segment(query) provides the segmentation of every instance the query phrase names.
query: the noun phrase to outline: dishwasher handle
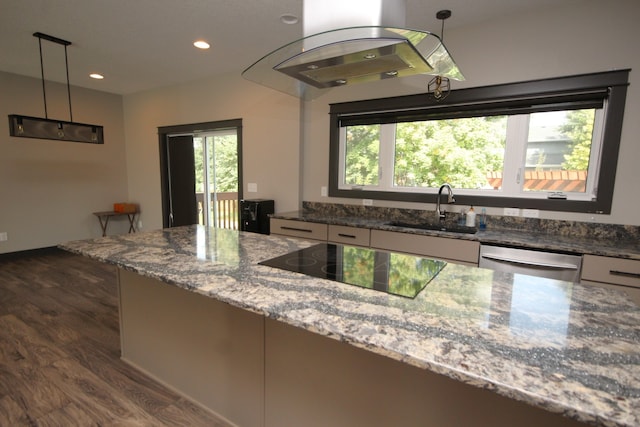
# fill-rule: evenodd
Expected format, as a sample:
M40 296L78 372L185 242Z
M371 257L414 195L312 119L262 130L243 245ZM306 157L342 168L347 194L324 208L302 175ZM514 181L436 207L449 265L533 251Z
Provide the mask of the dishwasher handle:
M531 266L547 268L555 269L576 270L578 269L578 266L574 264L564 263L554 263L538 261L532 261L498 255L488 254L482 254L481 257L487 259L495 261L516 264L521 264Z

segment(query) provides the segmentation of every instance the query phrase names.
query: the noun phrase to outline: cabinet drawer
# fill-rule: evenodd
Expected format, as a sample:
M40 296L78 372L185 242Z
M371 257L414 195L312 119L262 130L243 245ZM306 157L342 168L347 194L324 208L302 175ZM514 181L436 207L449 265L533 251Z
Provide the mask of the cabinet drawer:
M309 239L322 240L327 241L327 225L325 224L291 220L286 220L274 218L270 218L270 233L275 234L284 235Z
M368 247L370 244L370 229L364 228L359 228L347 226L329 225L328 228L328 241L338 243L362 246Z
M418 235L406 233L393 232L381 230L371 230L371 247L388 250L415 254L469 264L477 266L480 246L479 242L452 238L446 238L434 236Z
M612 289L625 292L631 301L633 301L636 305L640 306L640 287L635 287L625 286L607 283L598 282L585 280L581 280L580 283L582 285L586 285Z
M584 255L583 262L581 279L591 281L615 284L640 288L640 260L634 260L600 256L588 255Z

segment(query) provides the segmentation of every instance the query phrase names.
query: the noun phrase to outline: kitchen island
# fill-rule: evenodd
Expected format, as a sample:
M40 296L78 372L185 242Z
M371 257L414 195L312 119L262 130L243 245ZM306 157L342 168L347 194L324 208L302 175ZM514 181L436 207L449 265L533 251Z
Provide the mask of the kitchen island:
M122 358L240 426L332 425L475 426L575 425L640 426L640 309L619 292L546 279L501 273L449 263L416 298L410 299L264 266L257 263L318 243L290 238L189 226L156 231L66 243L62 248L118 266L119 276Z

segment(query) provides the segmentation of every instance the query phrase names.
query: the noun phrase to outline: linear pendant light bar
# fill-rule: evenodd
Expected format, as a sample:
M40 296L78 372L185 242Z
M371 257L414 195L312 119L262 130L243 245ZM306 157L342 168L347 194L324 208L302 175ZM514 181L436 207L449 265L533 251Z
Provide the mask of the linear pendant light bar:
M104 144L104 135L102 126L73 122L67 50L67 46L71 45L71 42L39 32L37 32L32 35L39 39L39 47L43 94L45 118L39 118L14 114L9 116L9 128L11 136L20 137L79 142L98 144ZM48 118L44 71L42 52L42 39L64 46L69 111L70 121L52 120Z
M33 117L18 115L9 115L9 127L11 136L19 137L77 142L100 144L104 144L103 127L95 125Z

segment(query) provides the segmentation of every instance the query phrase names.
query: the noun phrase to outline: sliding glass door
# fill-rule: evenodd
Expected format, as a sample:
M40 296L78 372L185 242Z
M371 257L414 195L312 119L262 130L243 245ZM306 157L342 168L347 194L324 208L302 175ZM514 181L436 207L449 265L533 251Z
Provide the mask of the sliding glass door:
M159 128L160 155L163 213L163 227L172 227L191 224L199 224L211 227L234 229L239 229L239 201L242 197L241 165L242 123L240 119L164 127Z
M222 228L238 229L238 170L237 133L236 129L226 129L194 135L193 141L195 170L195 188L198 207L198 223L207 226Z

